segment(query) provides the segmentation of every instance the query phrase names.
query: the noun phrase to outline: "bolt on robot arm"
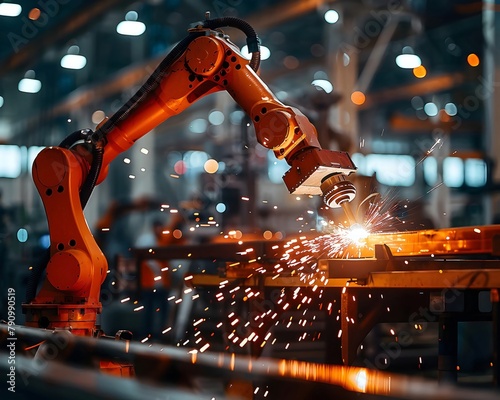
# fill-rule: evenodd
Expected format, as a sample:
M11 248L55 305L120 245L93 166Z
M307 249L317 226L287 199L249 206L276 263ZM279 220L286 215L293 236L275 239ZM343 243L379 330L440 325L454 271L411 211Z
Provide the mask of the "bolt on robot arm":
M96 316L101 310L99 299L100 287L106 277L107 265L106 259L93 238L83 215L83 208L93 187L105 179L109 164L120 154L127 150L140 138L173 115L179 114L200 98L218 91L227 91L253 121L258 141L265 147L272 150L278 158L286 160L291 167L283 178L291 194L324 195L326 204L333 207L348 204L355 194L355 187L344 178L356 169L347 153L321 149L315 128L301 112L278 101L256 73L259 62L258 39L249 25L236 18L206 19L192 30L189 35L175 47L134 97L112 117L102 123L95 132L89 130L76 132L59 146L44 149L34 161L33 177L46 211L51 239L50 252L46 266L46 278L39 292L31 286L25 307L28 325L48 328L71 329L76 335L94 335ZM218 28L223 26L233 26L245 31L253 57L249 63L238 50Z

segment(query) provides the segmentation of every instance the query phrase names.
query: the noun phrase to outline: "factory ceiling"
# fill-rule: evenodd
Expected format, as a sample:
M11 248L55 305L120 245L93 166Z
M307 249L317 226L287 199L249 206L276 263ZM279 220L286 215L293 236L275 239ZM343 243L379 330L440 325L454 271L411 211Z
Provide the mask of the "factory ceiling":
M17 17L0 16L0 142L47 145L52 138L47 131L69 131L68 118L84 108L111 111L110 104L119 101L148 74L175 43L184 37L191 23L204 18L205 11L210 11L212 17L232 15L248 20L256 29L264 44L271 52L270 58L262 63L261 74L270 87L292 93L296 99L309 90L316 71L333 81L334 92L337 87L328 64L332 45L345 50L345 57L356 55L358 83L367 98L359 107L360 114L375 109L394 130L402 132L427 131L434 126L422 106L432 101L441 110L449 103L455 106L449 113L452 118L481 76L481 68L476 68L466 56L473 53L482 61L484 54L482 2L468 0L431 2L426 0L391 1L371 0L343 1L260 0L256 1L228 0L153 0L138 2L123 0L92 2L80 0L31 0L22 2L22 9ZM394 60L407 45L419 56L425 69L425 77L419 78L410 70L398 67ZM124 20L143 22L145 32L137 37L117 34L117 26ZM68 54L84 56L86 65L80 69L69 69L61 67L61 59ZM482 118L482 104L472 111L460 129L473 132ZM20 92L18 84L24 77L40 80L41 88L37 93ZM325 21L325 12L331 9L340 11L340 21L335 25ZM245 44L240 35L228 32L238 45ZM42 127L45 133L35 133ZM350 93L341 93L348 99Z

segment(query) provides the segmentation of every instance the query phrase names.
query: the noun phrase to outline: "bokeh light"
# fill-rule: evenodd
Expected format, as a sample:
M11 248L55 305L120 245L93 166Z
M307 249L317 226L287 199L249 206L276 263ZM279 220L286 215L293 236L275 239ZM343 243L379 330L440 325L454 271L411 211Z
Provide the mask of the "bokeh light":
M419 66L413 69L413 73L415 77L419 78L423 78L427 75L427 71L425 67L422 65Z
M474 53L470 53L467 57L467 61L469 65L473 67L477 67L480 63L480 60L478 56Z
M213 174L217 172L219 167L219 163L216 160L212 159L208 159L204 164L204 168L205 172L210 173L208 174Z
M366 97L364 93L360 91L354 91L351 95L351 100L354 104L359 105L361 105L365 103L366 99Z

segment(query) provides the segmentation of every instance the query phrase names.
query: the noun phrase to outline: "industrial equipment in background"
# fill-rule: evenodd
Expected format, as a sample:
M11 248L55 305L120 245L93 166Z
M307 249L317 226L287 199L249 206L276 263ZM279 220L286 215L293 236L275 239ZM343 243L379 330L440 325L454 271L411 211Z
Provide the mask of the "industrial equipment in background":
M500 277L498 227L486 227L394 233L376 233L363 238L363 246L344 241L339 253L329 253L329 248L337 243L328 234L295 238L288 241L264 240L246 243L244 252L237 241L146 249L132 249L139 273L141 263L147 260L202 259L224 263L225 268L217 274L190 274L189 289L231 291L233 306L252 307L253 303L233 300L257 293L263 303L272 289L279 288L280 295L290 294L290 308L299 310L304 300L327 316L320 340L328 340L324 363L271 359L266 359L262 344L275 321L259 321L256 329L240 330L250 335L237 344L249 343L251 358L243 357L223 347L219 353L133 343L131 333L124 329L109 337L96 322L102 310L100 291L108 270L108 262L88 227L83 211L95 186L105 181L110 163L155 127L186 109L204 96L220 91L227 91L253 122L257 141L291 166L283 178L290 193L323 196L324 203L331 208L342 208L348 221L344 231L362 222L350 205L357 190L347 178L356 168L347 152L327 150L321 147L315 127L299 110L281 103L258 76L260 60L259 39L251 26L240 19L229 17L211 19L208 14L204 21L194 24L186 38L176 45L136 94L118 111L94 130L84 129L72 133L57 146L44 149L33 163L33 177L46 211L50 235L50 249L31 272L24 309L27 327L18 328L19 342L35 360L55 359L69 364L50 363L48 370L37 370L24 354L19 356L19 370L35 384L22 389L31 395L49 379L51 373L72 376L75 365L94 368L123 377L137 376L126 381L132 392L117 390L114 395L142 399L144 389L161 397L159 383L168 383L168 393L187 398L199 398L181 386L194 374L215 373L217 383L247 381L243 389L257 385L253 394L268 383L274 385L272 393L288 393L291 398L329 393L338 397L346 397L346 392L402 398L419 398L422 384L428 389L429 398L469 399L472 391L459 390L454 386L438 386L428 380L412 379L353 366L360 353L360 345L377 322L397 322L405 318L410 305L400 305L400 296L408 296L413 307L425 308L433 301L441 341L447 344L439 355L441 381L456 381L457 322L470 316L469 301L474 306L487 290L491 295L491 309L478 316L482 320L492 320L495 333L494 380L498 387L498 289ZM64 387L86 391L97 398L110 396L109 387L120 386L115 377L105 376L103 386L86 384L98 380L92 371L84 370L85 384L74 378L67 382L56 380L63 398ZM252 58L248 61L220 28L237 28L245 33ZM464 306L458 310L450 309L446 296L438 292L442 287L452 291ZM497 393L473 391L484 399L496 398ZM278 318L289 318L275 303L273 307ZM336 321L330 307L335 301L340 306ZM6 330L0 327L0 343L7 341ZM236 394L241 398L242 392L223 391L222 396ZM331 304L324 303L318 292L323 294ZM372 295L381 296L372 302Z

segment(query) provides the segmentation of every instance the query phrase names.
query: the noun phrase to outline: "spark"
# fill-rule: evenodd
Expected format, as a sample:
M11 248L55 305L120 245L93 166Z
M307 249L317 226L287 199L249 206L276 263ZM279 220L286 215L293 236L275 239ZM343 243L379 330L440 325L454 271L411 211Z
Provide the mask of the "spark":
M321 287L329 284L324 272L317 267L317 260L323 258L346 258L357 257L370 234L386 231L398 220L393 216L395 208L389 200L376 193L367 197L358 208L356 218L358 223L353 226L346 226L329 221L323 221L322 235L312 238L301 233L281 244L271 246L279 254L277 263L266 266L266 264L254 268L250 276L265 274L272 279L289 276L297 278L302 284L289 292L283 288L279 296L274 301L275 309L264 310L258 314L248 315L241 314L236 306L242 302L252 302L264 295L253 287L238 285L236 280L223 278L219 283L216 291L211 294L214 303L228 301L226 313L216 323L216 329L208 327L212 324L205 323L209 318L191 320L192 331L186 331L191 339L183 338L177 344L185 346L189 343L201 351L208 349L204 344L219 331L227 342L226 351L232 344L242 348L254 342L259 348L276 344L277 338L272 338L271 326L281 326L293 332L296 326L302 330L296 337L298 341L319 340L321 333L307 333L306 329L316 323L316 315L306 312L310 310L314 300L320 298L324 293ZM242 232L235 230L219 233L225 238L237 239L242 246L235 254L247 256L245 263L234 262L226 266L235 271L246 268L250 265L261 261L260 257L251 259L247 257L256 253L256 249L246 246L241 238ZM319 310L327 310L328 314L339 319L338 302L326 302L317 304ZM194 276L190 274L184 277L185 287L184 292L192 293L193 289L189 288ZM284 317L283 313L298 310L302 313L301 318ZM176 299L175 304L180 303L183 299L171 296L168 301ZM356 324L355 318L347 318L348 324ZM291 342L284 342L285 349L289 349ZM342 337L342 330L338 330L338 337ZM307 214L315 214L310 209ZM343 290L344 294L348 285Z
M200 352L203 352L207 350L210 346L209 342L208 344L207 342L202 348L201 346Z
M444 182L440 182L434 186L427 191L426 194L428 194L438 188L444 184Z

